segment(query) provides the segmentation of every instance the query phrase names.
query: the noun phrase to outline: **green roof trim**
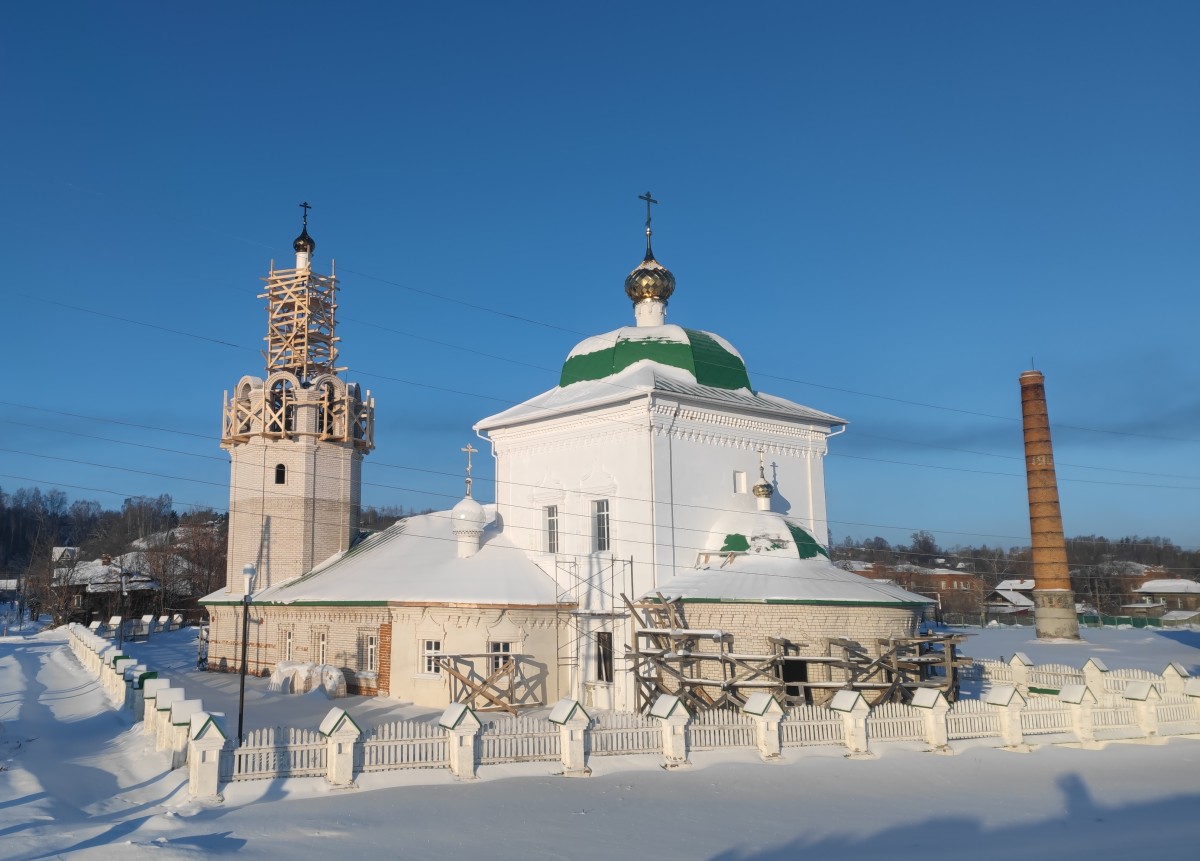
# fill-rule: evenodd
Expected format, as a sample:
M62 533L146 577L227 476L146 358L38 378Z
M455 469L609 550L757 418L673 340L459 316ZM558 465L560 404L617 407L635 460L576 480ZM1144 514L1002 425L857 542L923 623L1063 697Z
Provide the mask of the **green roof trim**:
M744 362L736 355L727 350L711 336L698 330L684 329L690 344L663 338L631 338L619 336L612 345L593 352L569 356L562 367L559 386L564 387L577 382L604 379L620 372L640 361L647 360L687 371L693 375L699 384L726 389L751 389L750 382Z
M874 601L836 600L753 598L710 598L682 597L678 599L681 603L714 604L746 604L769 605L803 605L844 606L855 607L860 606L902 608L923 608L930 602Z
M744 552L748 551L750 546L747 538L741 534L734 533L726 535L724 543L718 552Z
M820 555L829 558L828 552L805 530L789 521L785 522L795 542L798 555L800 559L807 559L814 558Z

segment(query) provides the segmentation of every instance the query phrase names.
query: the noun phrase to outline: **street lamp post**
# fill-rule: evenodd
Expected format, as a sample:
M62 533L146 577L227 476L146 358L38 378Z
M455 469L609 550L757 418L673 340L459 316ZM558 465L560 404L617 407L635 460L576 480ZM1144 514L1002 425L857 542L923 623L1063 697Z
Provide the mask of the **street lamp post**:
M123 650L124 631L126 619L125 619L128 575L128 571L122 570L118 573L119 581L119 606L118 641L117 646L119 651Z
M248 564L243 568L244 582L244 592L243 599L241 656L238 719L238 743L242 743L243 734L244 698L246 673L248 656L248 642L249 610L256 569L255 564Z

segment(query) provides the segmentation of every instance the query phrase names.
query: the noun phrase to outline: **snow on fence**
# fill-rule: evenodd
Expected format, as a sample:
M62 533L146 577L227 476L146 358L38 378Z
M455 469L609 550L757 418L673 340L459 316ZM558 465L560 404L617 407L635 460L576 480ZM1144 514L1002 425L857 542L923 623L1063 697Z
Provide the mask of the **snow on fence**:
M805 705L790 709L781 725L783 747L826 745L841 745L845 743L844 730L844 722L840 714L824 707Z
M1156 713L1160 735L1200 734L1200 711L1193 697L1182 694L1165 694L1156 705Z
M327 769L327 742L318 731L291 727L276 727L251 731L247 736L245 743L228 752L228 780L236 781L285 777L308 777L325 776Z
M725 708L692 715L669 708L666 717L605 712L590 716L573 700L560 701L548 718L528 716L481 721L474 714L465 725L459 712L451 725L402 720L382 725L365 736L345 710L333 708L318 730L281 727L252 731L242 744L230 738L219 715L209 715L170 682L82 626L68 626L68 644L85 669L100 680L117 708L131 708L149 736L166 726L185 748L171 747L173 766L187 762L190 792L197 797L216 797L221 782L319 775L338 785L352 783L354 774L409 768L446 768L459 777L475 776L475 764L562 760L564 773L585 774L585 756L658 754L675 766L686 761L686 751L757 746L764 759L778 758L780 748L825 745L845 746L853 755L865 754L868 744L917 739L941 749L945 740L998 739L1009 747L1023 746L1025 737L1036 737L1041 744L1073 741L1087 747L1106 741L1200 734L1200 680L1191 678L1185 668L1173 663L1159 675L1138 669L1109 670L1092 659L1082 670L1055 664L1031 666L1022 654L1008 662L977 661L971 672L995 698L959 700L947 709L943 703L922 702L923 708L891 703L842 712L815 706L797 706L784 712L776 702L760 702L747 713Z
M1146 670L1135 668L1126 668L1122 669L1115 669L1104 675L1104 688L1106 693L1121 696L1130 681L1147 681L1162 695L1165 691L1165 683L1160 675Z
M1071 733L1073 724L1073 718L1070 706L1066 703L1050 697L1035 697L1030 699L1028 704L1021 712L1021 728L1024 735L1040 735L1056 733Z
M383 771L407 768L445 768L449 761L445 730L435 724L401 720L380 726L356 748L355 770L365 772Z
M480 729L480 764L493 764L503 762L520 762L560 759L560 729L545 718L527 716L515 717L484 722Z
M699 713L694 716L688 726L690 748L694 750L709 750L723 748L752 746L756 744L754 719L734 709L721 708Z
M995 737L1000 735L999 715L982 700L961 700L954 703L947 714L947 736L949 740L961 740L979 738Z
M618 755L648 753L657 753L663 751L662 725L660 720L639 714L612 712L602 712L592 717L585 736L585 752L589 755Z
M911 706L900 703L884 703L873 707L867 720L868 737L873 740L886 741L919 740L924 738L924 719L922 713Z

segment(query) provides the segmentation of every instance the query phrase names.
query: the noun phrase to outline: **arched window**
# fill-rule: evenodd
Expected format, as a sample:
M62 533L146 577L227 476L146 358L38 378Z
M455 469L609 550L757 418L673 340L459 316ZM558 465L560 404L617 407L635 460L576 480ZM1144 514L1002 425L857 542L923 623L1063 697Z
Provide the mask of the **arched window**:
M283 379L277 379L272 385L270 390L268 404L270 414L267 423L267 432L290 434L295 431L294 402L294 394L290 381Z
M277 464L275 468L275 484L280 485L286 484L286 466L283 464Z

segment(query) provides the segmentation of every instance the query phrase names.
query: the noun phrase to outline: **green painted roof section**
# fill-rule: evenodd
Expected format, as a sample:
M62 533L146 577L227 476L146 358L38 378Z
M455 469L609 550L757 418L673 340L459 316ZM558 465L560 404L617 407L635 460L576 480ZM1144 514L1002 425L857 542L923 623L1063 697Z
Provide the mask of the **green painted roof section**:
M709 335L698 330L684 329L690 343L685 343L665 338L638 338L618 337L612 345L593 352L569 356L562 368L559 386L564 387L577 382L603 379L618 373L640 361L646 360L682 369L691 373L699 384L726 389L751 389L750 382L744 362L736 355L728 351Z
M796 544L797 553L801 559L807 559L814 558L819 555L829 558L827 551L805 530L789 521L785 522Z
M738 533L735 533L726 535L723 545L719 551L723 553L728 552L744 552L749 550L750 545L746 536Z

